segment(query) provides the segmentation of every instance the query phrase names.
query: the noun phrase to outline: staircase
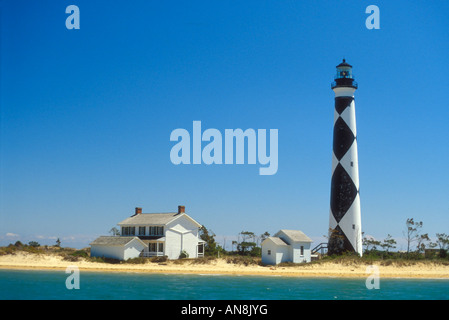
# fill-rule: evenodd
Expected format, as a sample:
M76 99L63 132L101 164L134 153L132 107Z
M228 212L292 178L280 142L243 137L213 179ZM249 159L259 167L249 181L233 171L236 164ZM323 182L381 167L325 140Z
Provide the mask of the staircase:
M323 254L327 253L328 245L328 243L321 243L319 244L311 250L311 254L317 254L315 253L320 252L321 255L325 255Z

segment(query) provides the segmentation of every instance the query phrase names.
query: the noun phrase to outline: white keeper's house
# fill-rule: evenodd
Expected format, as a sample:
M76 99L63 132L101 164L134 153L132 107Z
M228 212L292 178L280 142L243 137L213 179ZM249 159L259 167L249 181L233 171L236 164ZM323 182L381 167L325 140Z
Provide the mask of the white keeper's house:
M122 260L139 257L167 256L170 259L178 259L182 253L186 253L190 259L204 256L204 241L199 238L199 231L202 225L186 214L184 206L178 206L178 212L170 213L142 213L142 208L135 208L135 214L119 223L120 231L120 236L101 236L91 243L91 256L111 258Z
M269 265L276 265L283 262L291 262L296 263L311 262L311 245L313 241L301 231L297 230L279 230L274 236L266 238L262 243L262 263Z

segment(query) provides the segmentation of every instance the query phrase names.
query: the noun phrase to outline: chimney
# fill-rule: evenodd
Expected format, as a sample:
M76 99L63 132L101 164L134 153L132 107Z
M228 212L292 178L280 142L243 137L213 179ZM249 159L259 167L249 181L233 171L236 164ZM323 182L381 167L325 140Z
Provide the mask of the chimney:
M135 210L135 215L143 214L142 213L142 208L140 207L136 207Z
M178 214L185 213L185 206L178 206Z

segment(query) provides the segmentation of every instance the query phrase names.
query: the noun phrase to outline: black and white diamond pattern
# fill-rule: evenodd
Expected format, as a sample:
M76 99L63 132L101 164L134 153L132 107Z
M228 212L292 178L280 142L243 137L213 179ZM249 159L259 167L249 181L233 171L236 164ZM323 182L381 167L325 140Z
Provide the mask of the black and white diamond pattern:
M355 112L354 98L347 96L337 96L335 99L335 109L333 143L333 154L330 209L330 217L329 254L338 254L345 251L350 251L362 254L361 221L359 186L358 163Z

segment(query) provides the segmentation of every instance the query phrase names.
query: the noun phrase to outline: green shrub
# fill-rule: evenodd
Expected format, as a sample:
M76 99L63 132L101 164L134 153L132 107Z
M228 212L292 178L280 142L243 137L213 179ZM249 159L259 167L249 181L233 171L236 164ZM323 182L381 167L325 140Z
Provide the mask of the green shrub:
M63 260L66 261L75 262L80 260L80 257L77 256L67 255L65 256L64 256Z
M82 250L79 250L75 251L69 254L74 257L87 258L89 257L89 255L86 251Z
M184 258L182 259L172 260L172 263L178 265L182 265L186 263L188 263L192 260L190 259Z
M25 246L22 250L26 252L37 254L39 254L42 252L38 249L40 248L36 246Z
M241 264L245 266L254 265L261 265L261 259L259 258L248 256L227 256L225 259L228 264Z
M0 256L5 255L14 255L16 253L16 249L17 248L13 247L7 246L9 247L4 247L0 248Z
M168 259L168 257L166 256L156 256L158 257L154 257L148 258L149 261L153 263L163 263L167 261Z
M145 264L147 261L147 259L142 257L138 257L134 258L130 258L123 263L130 264Z
M31 241L27 244L31 247L38 247L41 245L37 242L35 241Z
M90 262L99 263L116 264L120 264L121 262L120 260L111 258L101 257L89 257L86 259Z
M211 256L207 256L205 257L198 258L196 259L192 259L192 263L195 264L207 264L211 262L216 260L218 258Z
M189 255L184 249L179 256L179 259L184 259L189 258Z
M87 259L89 262L98 263L106 263L106 262L103 257L90 257Z
M23 245L21 241L16 241L14 245L14 246L19 248L23 248L24 244Z

